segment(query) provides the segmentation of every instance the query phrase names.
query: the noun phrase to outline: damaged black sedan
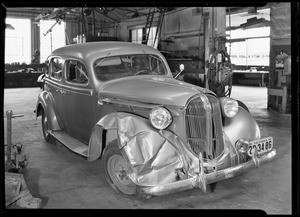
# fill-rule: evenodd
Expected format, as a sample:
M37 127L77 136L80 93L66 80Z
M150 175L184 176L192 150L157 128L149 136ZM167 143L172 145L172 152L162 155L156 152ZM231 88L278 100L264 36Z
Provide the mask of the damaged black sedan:
M44 91L39 94L36 109L36 116L42 116L42 127L45 140L49 141L55 138L72 151L91 161L101 158L108 182L114 189L127 195L163 195L198 187L205 191L207 185L233 177L272 160L276 155L272 137L261 138L260 129L248 110L240 106L237 100L229 97L217 97L214 93L207 89L174 79L166 60L162 54L155 49L144 45L122 42L93 42L83 44L71 45L55 50L48 58L49 63L48 68L44 81Z

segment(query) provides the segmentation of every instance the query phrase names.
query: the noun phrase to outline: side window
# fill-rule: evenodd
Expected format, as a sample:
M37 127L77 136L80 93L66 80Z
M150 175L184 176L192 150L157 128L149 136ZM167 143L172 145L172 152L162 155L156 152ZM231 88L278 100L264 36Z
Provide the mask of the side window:
M48 58L45 62L46 66L45 75L49 75L50 71L50 62Z
M61 80L62 76L62 67L63 63L62 59L61 59L57 57L53 58L52 58L50 62L49 70L50 76L56 79Z
M85 67L80 61L74 60L68 60L66 63L66 78L68 82L83 84L86 84L88 81L88 75L87 71Z

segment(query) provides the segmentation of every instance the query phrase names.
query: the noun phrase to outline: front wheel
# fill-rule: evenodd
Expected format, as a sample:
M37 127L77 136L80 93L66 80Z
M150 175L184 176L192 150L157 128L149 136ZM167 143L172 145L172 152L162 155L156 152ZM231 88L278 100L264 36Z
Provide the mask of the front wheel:
M130 179L129 175L130 167L121 152L121 151L118 146L118 140L114 140L110 143L109 143L105 150L105 152L103 158L103 165L105 172L106 179L110 185L115 191L120 192L126 195L137 195L139 191L138 190L138 186Z

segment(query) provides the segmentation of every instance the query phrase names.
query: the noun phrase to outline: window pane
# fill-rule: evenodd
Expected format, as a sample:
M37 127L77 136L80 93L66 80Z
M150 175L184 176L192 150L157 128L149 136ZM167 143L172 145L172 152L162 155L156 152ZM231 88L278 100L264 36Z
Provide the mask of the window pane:
M110 57L102 58L95 61L94 66L94 70L96 75L99 80L104 81L125 77L141 75L166 75L167 71L165 66L161 58L157 56L153 55L141 54L136 54L134 55L126 55Z
M31 60L31 33L30 20L28 19L20 19L6 18L5 22L12 25L15 29L14 30L6 29L5 32L5 63L11 63L16 62L30 64Z
M54 78L60 80L61 80L62 76L62 60L59 58L52 58L50 64L50 75Z
M270 42L270 38L259 38L257 39L248 39L247 42L247 65L264 66L269 66L269 60Z
M230 53L230 58L232 63L236 65L243 65L243 66L247 65L246 50L246 41L241 41L243 42L237 42L231 43L231 48L230 50L229 43L226 45L228 50L228 53Z
M138 29L132 30L131 34L132 34L131 36L132 40L130 40L134 43L140 43L140 44L142 43L143 29L141 28L142 29ZM157 29L157 27L151 27L150 30L150 32L147 45L149 46L153 46L154 48L157 48L158 42L158 38L156 38L156 41L154 46L153 45L154 40ZM146 30L149 31L149 30L150 29Z
M82 63L78 62L76 64L75 70L76 78L75 82L77 83L84 84L88 82L88 77L87 72L84 65Z
M131 32L131 36L132 42L136 43L137 37L136 38L137 31L136 30L132 30Z
M67 74L66 72L67 81L74 81L72 80L76 79L75 69L76 65L76 61L68 61L66 65L67 65Z
M158 38L156 38L155 44L154 46L153 45L155 36L157 29L157 27L152 27L151 26L150 31L149 37L147 45L150 46L152 46L155 48L157 48Z
M41 51L40 50L41 58L41 62L44 62L51 53L51 52L60 47L66 46L65 41L65 22L61 22L61 24L57 24L52 28L51 32L47 32L55 23L57 21L53 20L41 20L40 23L40 43L41 43L40 47ZM43 35L46 34L45 36Z
M80 84L84 84L88 82L88 75L85 67L81 62L74 60L70 60L72 61L67 61L66 66L67 64L67 71L66 78L67 76L67 81Z
M142 43L142 29L138 29L137 32L137 43Z
M270 41L270 40L269 36L268 38L247 39L247 40L241 42L237 42L231 43L231 48L230 50L229 43L226 43L226 45L230 54L231 62L236 65L249 66L268 66L269 64Z

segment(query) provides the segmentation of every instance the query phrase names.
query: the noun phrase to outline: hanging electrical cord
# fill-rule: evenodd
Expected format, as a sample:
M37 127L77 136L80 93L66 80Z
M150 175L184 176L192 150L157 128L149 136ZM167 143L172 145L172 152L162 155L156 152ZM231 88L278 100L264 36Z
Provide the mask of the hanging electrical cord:
M229 96L231 95L232 81L232 67L230 57L226 51L222 47L217 50L210 56L208 68L208 81L209 89L215 93L218 97ZM229 88L225 89L226 85Z
M211 55L210 55L207 67L208 69L207 73L208 83L208 88L212 91L219 97L229 96L230 98L232 86L232 66L230 56L227 52L225 47L226 41L226 36L215 35L215 31L212 27L211 32L212 36L211 37L211 44L210 51ZM214 9L213 7L211 12L212 16L212 26L217 26L216 21L214 18Z
M230 11L231 12L229 7L229 39L230 37L229 44L229 56L231 56L231 15Z

